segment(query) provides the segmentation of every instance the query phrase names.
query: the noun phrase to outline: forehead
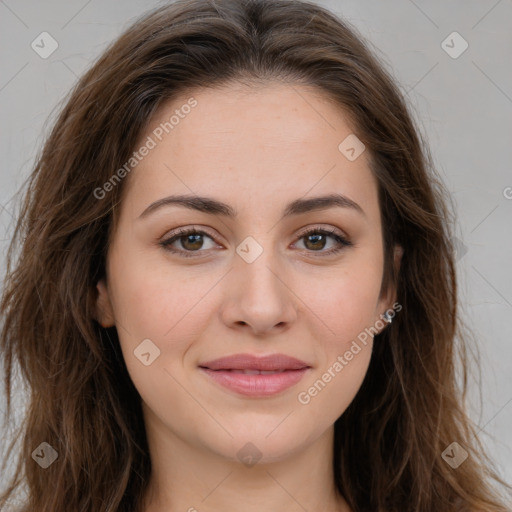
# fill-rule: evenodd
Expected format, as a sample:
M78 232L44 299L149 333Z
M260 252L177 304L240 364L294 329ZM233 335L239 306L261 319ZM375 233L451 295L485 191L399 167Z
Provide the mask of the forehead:
M349 137L354 137L354 129L348 114L320 91L300 84L271 83L263 86L249 86L242 84L234 84L220 88L189 90L163 105L153 117L139 140L138 148L151 140L151 149L130 175L127 197L139 214L143 204L169 193L194 194L213 196L230 203L239 210L245 207L261 207L261 203L279 203L307 195L320 195L337 192L347 195L369 210L375 209L377 196L376 183L369 166L369 155L367 150L351 162L340 149L340 144Z

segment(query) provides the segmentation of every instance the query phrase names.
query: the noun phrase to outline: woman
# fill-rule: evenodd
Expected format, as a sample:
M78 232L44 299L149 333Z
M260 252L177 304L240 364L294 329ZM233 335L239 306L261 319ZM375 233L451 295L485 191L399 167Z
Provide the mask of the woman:
M2 305L5 320L1 341L8 390L13 366L18 363L32 393L24 425L23 450L15 480L0 501L3 506L20 480L28 483L27 511L107 511L230 510L443 511L506 511L489 481L498 479L483 456L457 384L457 335L463 332L457 309L457 287L445 192L395 84L349 25L312 3L293 1L180 1L151 12L124 33L77 83L35 166L12 245Z

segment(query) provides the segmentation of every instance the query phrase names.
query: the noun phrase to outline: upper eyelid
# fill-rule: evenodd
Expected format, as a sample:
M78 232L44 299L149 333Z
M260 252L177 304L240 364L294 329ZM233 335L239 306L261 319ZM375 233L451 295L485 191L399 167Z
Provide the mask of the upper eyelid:
M184 236L188 234L192 234L196 233L210 237L214 241L216 242L217 236L211 233L205 228L201 226L195 225L192 225L184 227L176 228L171 234L167 234L162 237L163 241L169 240L174 238L178 239L182 236ZM223 239L222 235L219 238Z
M211 238L213 242L217 243L216 236L210 233L207 228L196 225L189 225L191 226L176 228L172 234L164 236L161 243L172 241L172 244L182 236L195 233L207 236ZM349 237L339 228L332 226L312 225L301 229L296 236L297 241L312 232L318 231L319 232L325 231L328 236L333 237L337 236L346 241L348 245L353 245ZM203 251L193 251L196 252L205 252Z

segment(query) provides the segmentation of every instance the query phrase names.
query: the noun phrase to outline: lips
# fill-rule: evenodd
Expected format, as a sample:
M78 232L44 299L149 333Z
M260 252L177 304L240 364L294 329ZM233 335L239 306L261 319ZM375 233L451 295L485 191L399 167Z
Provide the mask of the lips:
M223 387L242 395L256 397L263 397L277 394L291 387L301 380L304 374L312 367L305 362L295 358L281 354L259 357L248 354L237 354L199 364L199 368L210 378Z
M212 370L219 370L241 372L277 372L291 370L298 370L310 367L307 363L298 359L282 354L276 354L260 357L249 354L237 354L225 357L204 363L198 366Z

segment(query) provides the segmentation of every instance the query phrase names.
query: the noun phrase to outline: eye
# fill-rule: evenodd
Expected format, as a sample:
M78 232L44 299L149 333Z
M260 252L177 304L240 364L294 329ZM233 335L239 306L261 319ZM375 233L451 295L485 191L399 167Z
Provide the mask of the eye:
M204 237L210 239L214 244L206 249L214 248L216 246L214 238L204 231L196 228L180 228L170 237L158 243L167 251L178 254L185 257L199 257L197 253L206 252L204 245ZM316 252L323 256L334 254L353 244L334 229L316 228L309 229L299 235L299 241L305 238L305 244L307 252ZM329 238L335 241L334 246L325 252L324 249ZM174 246L177 242L182 248Z
M354 245L348 240L340 234L334 229L319 228L315 227L316 228L311 228L304 232L300 236L299 241L305 239L304 246L305 244L306 249L311 249L311 252L320 252L322 256L331 255L339 252L346 247ZM326 251L323 251L329 238L333 239L335 242L334 247Z
M204 243L202 239L206 237L213 241L213 238L204 231L194 228L178 229L174 235L167 239L160 242L160 245L170 252L174 253L178 253L186 257L192 257L197 256L190 253L205 252L199 250L204 247ZM176 242L178 242L182 249L177 249L173 247Z

